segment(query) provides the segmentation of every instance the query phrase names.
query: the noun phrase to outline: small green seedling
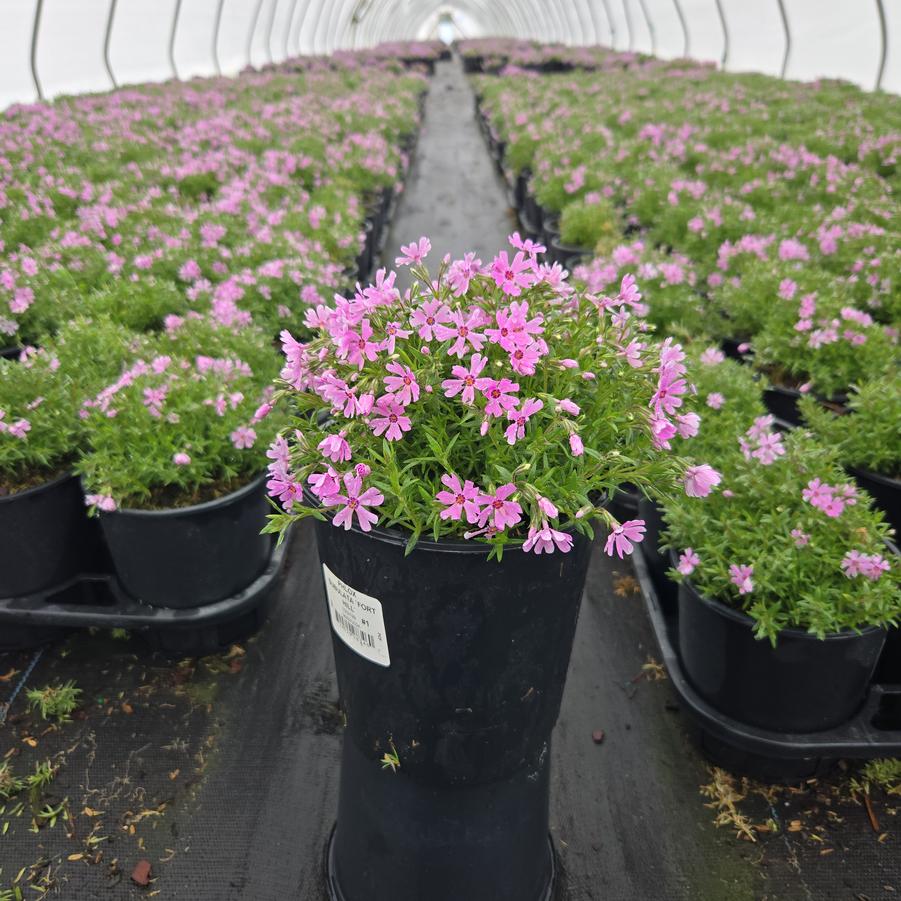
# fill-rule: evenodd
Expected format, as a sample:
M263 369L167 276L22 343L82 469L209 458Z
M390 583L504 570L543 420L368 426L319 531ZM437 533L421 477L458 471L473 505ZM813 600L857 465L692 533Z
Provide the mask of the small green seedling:
M54 719L61 723L69 722L71 718L70 714L78 707L81 689L77 688L73 680L62 684L48 685L41 689L32 689L27 692L27 698L32 709L38 709L45 720Z
M861 770L861 779L852 780L852 788L869 794L872 786L876 785L888 794L901 796L901 758L871 759Z
M398 753L392 740L388 739L391 746L391 751L384 754L381 763L383 769L390 769L395 773L397 772L401 765Z
M26 781L29 789L40 791L50 785L55 777L58 768L53 765L50 760L46 760L35 764L35 772L27 777Z
M21 779L15 776L8 761L0 762L0 799L4 800L8 800L20 792L25 786L25 782ZM2 901L2 896L0 896L0 901Z

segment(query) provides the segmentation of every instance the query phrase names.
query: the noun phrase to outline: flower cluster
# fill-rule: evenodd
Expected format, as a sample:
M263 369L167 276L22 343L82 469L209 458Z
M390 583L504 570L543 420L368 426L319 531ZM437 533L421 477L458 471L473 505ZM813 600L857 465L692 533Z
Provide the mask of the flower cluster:
M0 351L21 350L20 362L4 363L0 381L0 493L36 485L78 464L94 507L105 510L117 504L189 503L260 469L274 428L259 410L278 361L271 340L287 323L294 329L323 299L348 288L359 267L366 268L390 204L409 166L408 145L418 126L425 78L391 62L386 48L364 72L362 58L350 53L329 62L307 59L230 79L178 81L10 109L0 123L3 153L0 189ZM224 362L247 364L233 379L220 369ZM410 50L411 59L432 59L434 46ZM59 366L45 378L45 357Z
M841 630L896 622L901 616L901 566L886 551L887 528L880 513L867 505L836 463L834 454L798 429L782 441L783 452L766 463L754 454L725 446L712 458L722 472L722 489L699 505L677 497L666 502L666 542L679 553L672 573L676 579L689 579L703 594L743 609L756 621L757 634L775 641L781 628L804 628L820 636Z
M741 451L746 460L755 460L764 466L769 466L786 453L780 434L773 430L774 418L771 414L757 418L745 434L738 439Z
M822 511L829 517L836 518L840 516L847 506L853 506L857 501L857 488L851 484L833 485L824 484L818 477L808 482L802 493L803 499L814 507Z
M614 295L579 294L572 289L560 267L541 262L543 247L513 234L510 247L484 263L471 254L455 260L445 256L434 276L423 265L432 245L426 237L403 247L397 264L410 267L413 285L401 294L393 272L379 271L373 284L358 287L352 298L336 296L334 306L318 305L307 321L319 334L304 343L283 332L285 359L279 395L288 396L297 410L296 429L276 441L280 467L269 487L286 512L273 518L272 530L283 530L294 518L341 506L333 522L367 531L374 523L407 531L413 544L420 534L458 535L491 543L497 552L509 542L535 553L568 552L576 530L590 536L592 520L611 529L606 552L623 556L644 536L644 522L618 523L604 507L604 495L625 481L665 494L679 487L692 497L707 496L720 480L717 472L702 463L690 469L670 449L672 437L696 431L696 417L680 418L688 385L684 353L678 343L638 339L640 294L634 278L625 278ZM294 502L302 484L319 502L305 511Z

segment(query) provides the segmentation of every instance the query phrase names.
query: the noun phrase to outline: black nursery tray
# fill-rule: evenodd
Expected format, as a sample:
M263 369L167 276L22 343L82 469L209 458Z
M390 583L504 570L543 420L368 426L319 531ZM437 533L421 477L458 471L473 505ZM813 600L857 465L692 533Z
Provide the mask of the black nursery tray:
M149 606L129 596L111 573L88 573L57 586L28 596L0 599L0 646L7 627L14 627L18 633L46 634L55 630L97 627L110 629L119 628L145 633L150 642L160 650L176 653L201 654L210 653L255 631L261 624L274 594L285 559L287 542L277 547L274 542L267 566L248 587L231 597L197 607L180 609Z
M694 690L683 669L677 648L678 614L676 605L663 605L641 550L637 548L633 555L634 566L657 642L670 680L682 706L699 728L702 747L710 759L731 769L768 779L806 778L823 772L839 759L866 759L901 756L901 684L872 682L865 703L854 717L838 727L814 733L789 734L765 730L733 720L712 707Z

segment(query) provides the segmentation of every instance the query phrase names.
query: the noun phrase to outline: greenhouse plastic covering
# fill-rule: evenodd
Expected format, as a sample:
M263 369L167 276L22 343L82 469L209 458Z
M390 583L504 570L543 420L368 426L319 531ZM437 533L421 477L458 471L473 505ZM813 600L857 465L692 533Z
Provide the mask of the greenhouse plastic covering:
M172 0L152 4L144 0L3 0L0 4L0 29L5 47L0 59L0 105L47 97L171 77L235 73L248 64L258 66L301 54L321 54L393 41L504 36L576 45L605 45L615 49L714 60L731 71L754 70L802 79L823 77L842 78L868 88L898 89L901 84L901 59L890 51L901 35L901 17L897 5L875 0L847 3L840 0L763 0L752 5L734 0L398 0Z

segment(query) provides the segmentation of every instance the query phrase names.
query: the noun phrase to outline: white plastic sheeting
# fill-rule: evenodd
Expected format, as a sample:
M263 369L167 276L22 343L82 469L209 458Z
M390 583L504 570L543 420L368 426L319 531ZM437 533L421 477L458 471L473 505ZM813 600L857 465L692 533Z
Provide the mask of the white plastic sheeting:
M842 77L869 88L874 86L882 54L879 6L885 17L887 50L882 87L901 91L901 6L894 0L639 0L0 0L0 106L33 99L36 92L30 69L31 46L36 14L40 8L38 41L33 58L44 96L106 89L113 78L119 84L166 79L176 73L180 77L236 72L248 64L258 66L301 53L327 53L339 48L359 48L385 41L437 38L439 22L452 23L444 32L466 37L493 35L578 44L599 44L675 57L683 54L687 42L691 57L724 61L727 68L779 74L785 61L785 24L790 28L791 50L786 74L792 78Z

